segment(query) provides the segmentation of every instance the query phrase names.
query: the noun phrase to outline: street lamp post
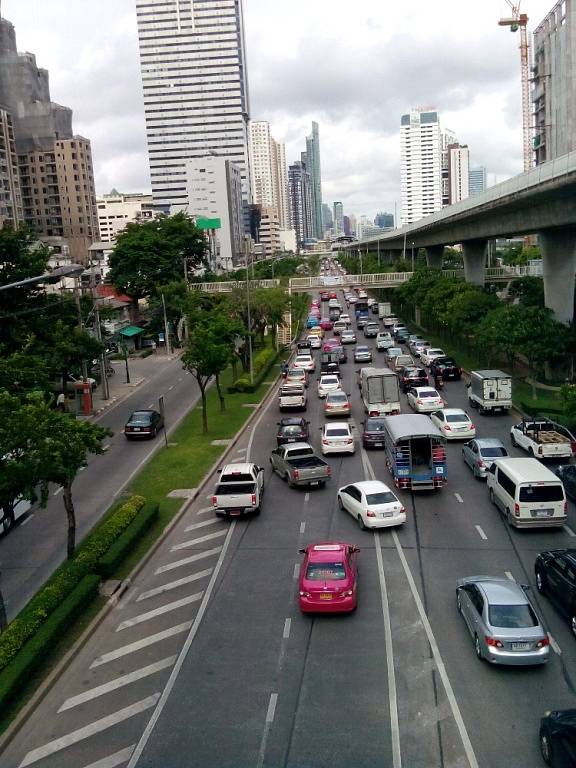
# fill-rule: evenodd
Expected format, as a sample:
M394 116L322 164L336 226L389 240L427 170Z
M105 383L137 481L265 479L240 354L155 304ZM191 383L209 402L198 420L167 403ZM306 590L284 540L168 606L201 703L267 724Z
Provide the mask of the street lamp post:
M127 342L122 342L121 348L123 353L124 357L126 372L126 383L130 385L130 375L128 361L128 349L126 343Z
M249 241L245 237L246 274L246 289L247 311L248 334L249 368L251 385L253 385L253 358L252 347L251 324L250 297L250 286L249 263L249 252L250 254Z
M411 244L412 258L412 272L416 271L415 270L415 266L414 249L414 243L413 240Z
M41 275L14 282L0 287L1 291L29 284L45 282L53 283L58 282L62 277L71 276L77 276L84 272L84 266L77 264L71 264L55 268L50 272L45 273Z

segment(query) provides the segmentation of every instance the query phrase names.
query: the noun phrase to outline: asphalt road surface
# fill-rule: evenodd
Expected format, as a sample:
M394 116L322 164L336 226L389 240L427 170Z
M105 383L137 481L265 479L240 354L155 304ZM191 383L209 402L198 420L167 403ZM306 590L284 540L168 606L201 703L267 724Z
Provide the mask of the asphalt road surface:
M378 768L535 768L542 765L538 747L538 723L545 709L575 706L576 662L574 637L552 605L532 590L554 641L550 661L542 668L495 668L476 659L471 638L455 608L456 579L481 572L533 584L533 560L539 550L573 545L576 511L570 503L568 527L558 530L510 531L488 499L485 483L475 480L462 460L460 444L448 444L448 484L442 491L415 494L399 492L409 514L403 527L378 533L362 532L349 514L339 511L335 497L338 486L374 476L391 483L382 451L363 452L358 444L354 456L328 457L333 477L324 490L291 489L269 470L268 457L274 445L278 409L273 398L233 450L232 460L248 458L266 467L266 488L261 516L230 522L214 518L210 505L210 487L189 509L116 608L111 611L0 758L2 768L22 766L92 768ZM296 595L301 546L324 539L344 540L360 546L359 605L354 615L309 617L299 614ZM480 416L473 412L478 436L500 437L508 447L511 416ZM343 365L345 388L353 397L352 420L359 427L364 416L355 382L353 361ZM312 381L307 416L311 421L313 445L320 449L319 428L324 420ZM464 384L449 383L443 392L450 406L466 406Z

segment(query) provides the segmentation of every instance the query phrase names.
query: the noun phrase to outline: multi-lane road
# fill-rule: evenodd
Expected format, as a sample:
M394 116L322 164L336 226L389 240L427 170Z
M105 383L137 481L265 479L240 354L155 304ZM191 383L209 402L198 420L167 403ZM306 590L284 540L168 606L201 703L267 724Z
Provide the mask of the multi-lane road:
M268 469L279 414L273 397L233 448L231 459L249 459L266 466L266 488L261 516L232 522L215 519L210 507L211 484L189 509L119 603L102 622L1 756L1 768L22 766L92 768L282 768L436 768L535 768L542 765L537 734L540 715L547 709L575 706L576 663L575 642L566 623L546 600L533 593L553 639L552 659L542 668L495 668L477 660L471 639L455 608L456 579L470 574L491 574L533 584L533 564L537 551L575 544L576 510L570 503L568 527L560 530L510 530L489 502L485 484L475 480L463 462L460 444L448 444L448 485L438 493L400 493L408 512L406 525L396 531L361 532L351 516L337 508L336 491L340 485L374 476L390 483L382 452L357 450L353 456L328 457L333 477L324 490L290 489ZM310 617L299 613L296 596L301 546L328 538L347 541L360 546L359 605L354 615ZM507 444L512 416L479 416L474 414L478 436L497 436ZM352 394L352 418L358 434L363 417L351 358L342 368L345 390ZM307 416L311 420L312 442L319 450L323 413L312 380ZM464 383L449 383L443 392L450 406L466 407Z

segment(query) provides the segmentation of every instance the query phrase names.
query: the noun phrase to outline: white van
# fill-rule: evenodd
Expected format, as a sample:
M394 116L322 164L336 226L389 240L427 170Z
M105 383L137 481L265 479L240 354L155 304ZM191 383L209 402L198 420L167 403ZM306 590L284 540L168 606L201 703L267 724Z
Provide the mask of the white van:
M509 525L520 528L561 526L567 521L567 504L563 484L557 476L535 458L502 458L494 461L487 471L487 484L491 502L501 510Z

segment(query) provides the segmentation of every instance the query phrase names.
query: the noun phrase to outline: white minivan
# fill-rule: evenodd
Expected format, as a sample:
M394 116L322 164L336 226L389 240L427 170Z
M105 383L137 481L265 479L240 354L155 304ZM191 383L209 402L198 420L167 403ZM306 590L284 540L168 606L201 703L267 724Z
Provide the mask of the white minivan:
M567 521L567 503L563 484L557 476L535 458L503 458L495 460L487 470L487 485L491 502L501 510L509 525L520 528L561 526Z

